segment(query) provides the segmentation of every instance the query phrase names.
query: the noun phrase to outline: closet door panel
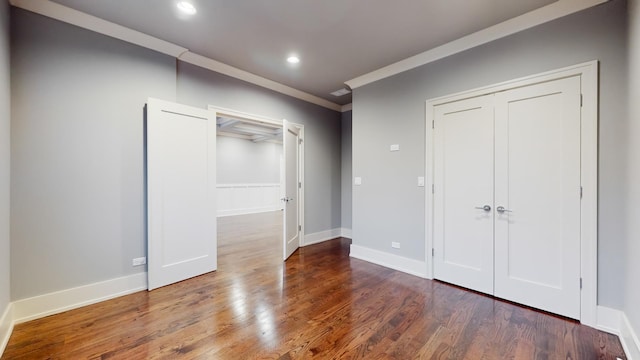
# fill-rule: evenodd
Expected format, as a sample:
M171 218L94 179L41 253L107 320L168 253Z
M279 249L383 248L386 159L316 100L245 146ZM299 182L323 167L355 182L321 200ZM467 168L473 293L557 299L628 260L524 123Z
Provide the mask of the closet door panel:
M434 200L434 272L435 278L485 293L493 294L493 163L494 159L493 146L494 141L492 95L436 106L435 111L434 140L435 189ZM487 210L482 208L488 206Z
M529 86L499 93L495 97L496 150L495 163L495 296L574 318L579 318L580 312L580 83L579 76Z

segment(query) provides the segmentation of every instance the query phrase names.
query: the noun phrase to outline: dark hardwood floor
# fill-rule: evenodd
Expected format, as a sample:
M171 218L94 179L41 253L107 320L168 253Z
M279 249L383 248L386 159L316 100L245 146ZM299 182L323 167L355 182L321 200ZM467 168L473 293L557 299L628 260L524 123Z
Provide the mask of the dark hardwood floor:
M141 292L18 325L15 329L2 359L295 359L414 359L609 359L624 358L620 343L616 337L561 318L438 282L423 279L348 257L350 240L342 238L299 249L286 263L282 263L280 212L219 218L219 266L218 271L149 292Z

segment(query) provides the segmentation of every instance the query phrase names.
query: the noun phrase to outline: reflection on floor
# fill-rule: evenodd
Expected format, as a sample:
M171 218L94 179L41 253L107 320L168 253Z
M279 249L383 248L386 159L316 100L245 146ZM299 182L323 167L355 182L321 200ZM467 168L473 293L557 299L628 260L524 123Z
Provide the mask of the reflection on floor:
M254 359L413 359L612 359L623 354L618 338L570 321L438 282L419 278L349 257L350 240L341 238L299 249L284 264L281 259L281 212L219 218L219 267L218 271L149 292L141 292L16 326L3 359L86 359L105 358L128 359Z

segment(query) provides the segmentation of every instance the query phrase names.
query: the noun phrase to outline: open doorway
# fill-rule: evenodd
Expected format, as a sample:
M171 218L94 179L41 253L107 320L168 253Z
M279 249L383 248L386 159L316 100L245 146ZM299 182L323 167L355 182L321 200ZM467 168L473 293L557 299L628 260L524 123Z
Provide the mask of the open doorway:
M218 242L220 265L234 266L234 260L246 255L259 253L264 260L280 262L298 248L303 241L304 218L303 195L303 127L284 120L280 121L258 116L210 106L208 109L216 111L217 134L217 154ZM291 132L296 133L295 146L292 147Z

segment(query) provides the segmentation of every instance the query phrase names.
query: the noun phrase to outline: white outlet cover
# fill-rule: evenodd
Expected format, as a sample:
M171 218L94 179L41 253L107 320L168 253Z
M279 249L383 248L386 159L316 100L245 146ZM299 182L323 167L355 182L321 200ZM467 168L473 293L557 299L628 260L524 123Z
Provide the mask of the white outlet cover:
M391 244L392 248L394 248L399 249L400 247L400 243L398 242L392 242Z
M424 187L425 185L425 178L423 177L418 177L418 187Z
M399 144L392 144L394 145L390 145L390 151L399 151L400 149L400 148Z
M361 185L362 183L362 178L360 177L355 177L354 180L354 185Z

